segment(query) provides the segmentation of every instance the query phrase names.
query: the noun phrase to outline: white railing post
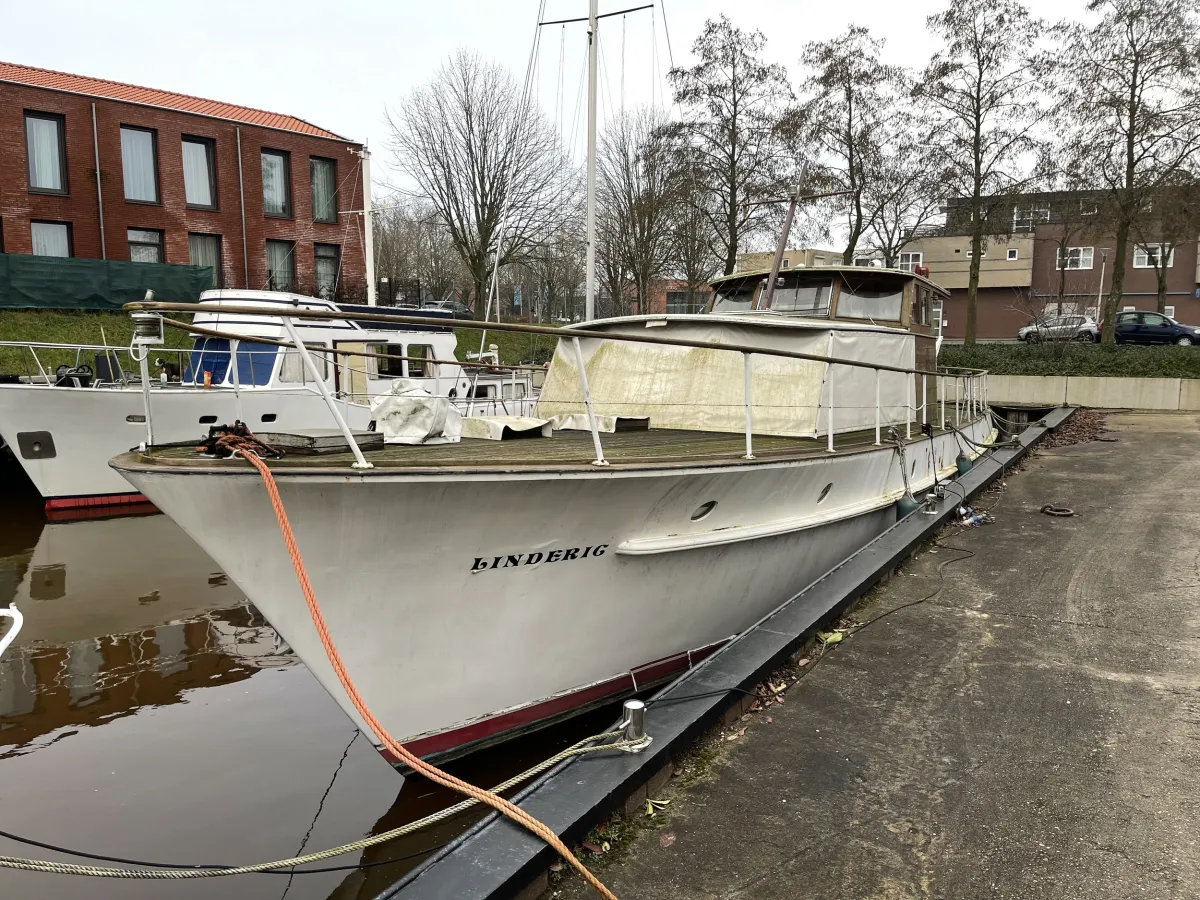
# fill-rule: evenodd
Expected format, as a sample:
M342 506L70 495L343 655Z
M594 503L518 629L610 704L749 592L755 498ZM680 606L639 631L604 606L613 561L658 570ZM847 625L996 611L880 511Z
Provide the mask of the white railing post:
M829 402L827 420L827 451L831 453L835 452L834 443L834 409L835 403L834 380L834 367L833 363L828 363L829 383Z
M751 354L743 351L744 365L744 394L745 416L745 439L746 451L743 458L749 460L754 459L752 448L752 421Z
M946 378L943 374L939 379L938 395L940 403L940 426L943 431L946 429L946 413L945 409L946 399Z
M955 422L956 426L961 425L961 407L960 402L961 380L961 376L954 376L955 384Z
M306 370L313 377L322 396L337 425L345 438L356 460L353 468L373 468L372 464L365 459L345 419L338 409L325 380L317 370L308 349L300 338L291 318L286 316L281 318L290 338L298 350Z
M240 374L238 370L238 357L237 355L240 341L236 339L231 339L230 343L231 349L231 362L233 382L235 397L235 417L239 421L245 422L240 391ZM253 373L253 363L250 368Z
M593 465L603 466L608 464L604 457L597 424L589 389L581 346L578 337L572 337L573 344L583 395L596 455Z
M915 397L915 373L907 373L905 381L906 389L906 439L911 439L911 428L914 417Z
M881 446L881 372L877 367L875 370L875 446Z
M922 425L928 424L928 410L927 375L921 374L922 400Z

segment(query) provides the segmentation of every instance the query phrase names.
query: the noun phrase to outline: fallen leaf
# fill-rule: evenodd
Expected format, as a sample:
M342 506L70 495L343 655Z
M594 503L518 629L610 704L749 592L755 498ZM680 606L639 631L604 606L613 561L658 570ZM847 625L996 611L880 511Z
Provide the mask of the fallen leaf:
M610 842L605 841L601 843L601 848L603 852L608 852L611 848Z
M550 871L556 873L562 871L564 864L560 861L556 861L550 865Z
M797 665L801 667L807 666L811 661L809 658L805 658L798 661Z
M784 698L781 696L777 696L775 699L778 704L784 704Z
M602 847L588 840L584 840L582 843L583 848L595 854L600 854L604 852Z
M773 723L773 721L772 717L768 716L766 718L766 722L769 724Z
M670 805L671 800L667 799L648 799L647 803L651 805L656 809L660 810Z
M659 841L661 848L665 849L671 846L676 841L676 836L674 832L667 831L660 834Z

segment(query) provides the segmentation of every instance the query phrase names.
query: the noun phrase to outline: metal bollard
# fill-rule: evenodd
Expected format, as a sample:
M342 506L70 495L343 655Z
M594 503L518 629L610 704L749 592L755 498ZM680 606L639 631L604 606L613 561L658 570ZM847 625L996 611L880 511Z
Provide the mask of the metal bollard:
M646 706L642 700L631 699L624 702L622 719L618 726L624 733L623 740L630 742L640 742L639 746L624 748L629 752L638 752L650 743L652 739L646 735L644 725Z

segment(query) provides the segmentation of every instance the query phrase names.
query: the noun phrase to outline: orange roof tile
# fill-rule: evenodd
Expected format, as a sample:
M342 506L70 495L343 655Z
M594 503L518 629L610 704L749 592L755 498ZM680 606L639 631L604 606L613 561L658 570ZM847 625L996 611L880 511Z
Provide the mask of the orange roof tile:
M173 92L0 61L0 82L10 82L172 110L327 138L345 140L341 136L295 117Z

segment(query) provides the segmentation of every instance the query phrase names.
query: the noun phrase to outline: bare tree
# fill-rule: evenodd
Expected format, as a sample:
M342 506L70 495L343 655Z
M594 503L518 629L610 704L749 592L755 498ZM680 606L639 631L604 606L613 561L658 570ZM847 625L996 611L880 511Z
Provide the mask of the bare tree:
M777 214L773 207L756 203L787 193L786 176L792 167L785 164L785 146L778 127L781 114L792 95L784 67L762 62L761 55L766 39L761 31L744 32L723 15L707 21L704 30L692 46L698 62L690 68L673 68L669 74L676 98L684 111L684 121L675 127L693 153L695 179L706 195L706 203L696 207L711 219L714 252L722 261L725 275L734 271L739 247Z
M893 268L898 265L900 253L906 245L932 228L942 209L944 180L937 166L936 152L932 148L928 131L910 120L896 118L889 124L890 138L883 143L875 163L876 173L865 186L862 200L868 225L867 230L869 245L881 256L884 267Z
M373 217L376 274L389 280L392 300L419 305L425 301L450 299L457 291L466 297L471 287L470 276L457 253L450 234L430 204L398 197L376 211Z
M673 164L675 158L664 127L667 122L661 112L645 108L620 114L612 120L602 137L598 151L599 206L604 210L605 228L601 230L606 243L612 242L604 256L615 255L631 279L639 309L645 311L652 282L661 278L671 262L673 248L671 238L672 211L676 201L676 174Z
M577 214L566 217L529 258L528 265L538 278L540 298L537 304L537 314L541 321L552 321L562 318L573 319L577 299L581 296L584 279L585 251L581 216Z
M1004 197L1019 192L1027 181L1021 170L1022 158L1037 147L1029 130L1042 115L1035 102L1039 80L1035 46L1043 29L1019 0L957 0L946 10L927 19L928 28L946 45L930 61L914 94L929 103L940 128L938 160L952 190L969 199L972 254L968 281L965 344L974 345L977 331L977 297L981 257L985 248L985 225L995 211L985 198Z
M901 84L901 69L883 64L879 55L884 41L872 37L867 28L852 25L846 32L828 41L806 44L800 63L812 72L802 85L806 99L790 118L794 136L817 152L817 168L810 173L816 180L828 183L832 190L848 192L834 205L846 222L847 242L843 257L844 264L852 265L858 244L870 226L870 212L863 198L881 173L879 168L888 136L888 120L894 116L896 87Z
M1149 264L1155 271L1157 292L1157 311L1165 314L1168 290L1168 270L1174 265L1174 251L1184 244L1195 240L1200 230L1200 185L1189 171L1177 171L1163 178L1153 191L1146 192L1146 205L1133 223L1133 233L1137 241L1136 249L1144 253Z
M671 241L675 263L673 273L684 282L689 312L696 309L698 297L721 269L721 261L713 252L714 236L712 232L712 218L703 207L706 197L695 181L689 168L676 169L677 191L671 227Z
M430 202L451 236L454 247L469 271L477 304L487 294L493 255L502 235L500 266L521 258L551 231L556 212L561 208L558 173L566 164L559 151L555 134L506 69L460 50L439 71L431 83L413 91L396 118L389 117L396 166L416 183L421 195Z
M1150 198L1192 161L1200 145L1200 57L1197 53L1197 12L1192 0L1090 0L1087 10L1103 14L1099 22L1089 28L1081 24L1065 25L1060 68L1061 103L1071 113L1075 145L1110 198L1115 217L1116 235L1111 287L1104 303L1103 322L1112 323L1122 297L1130 237ZM1115 330L1111 326L1102 330L1104 344L1115 343Z

